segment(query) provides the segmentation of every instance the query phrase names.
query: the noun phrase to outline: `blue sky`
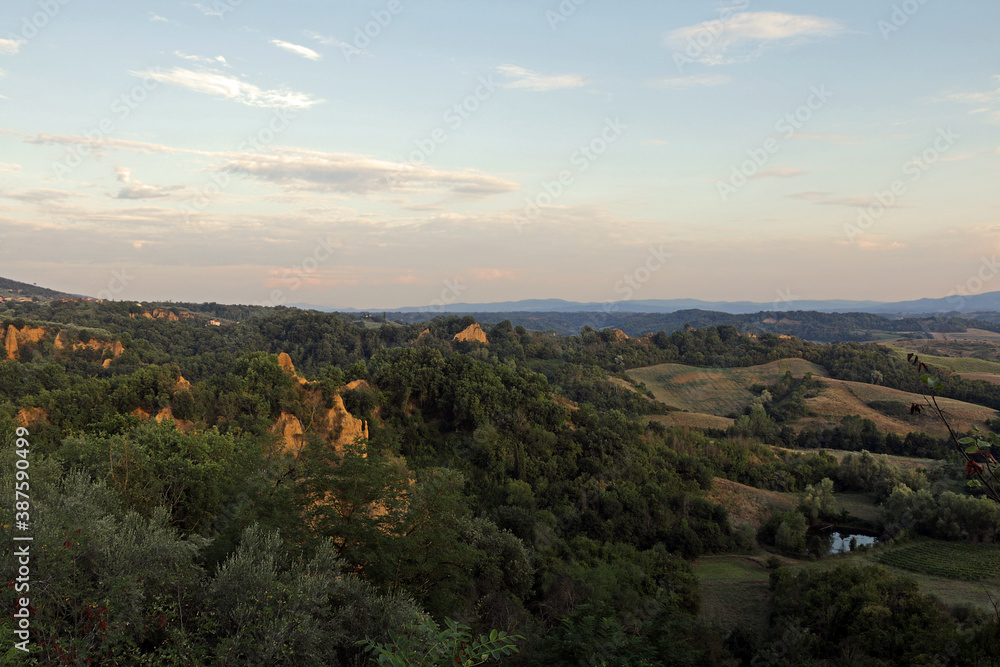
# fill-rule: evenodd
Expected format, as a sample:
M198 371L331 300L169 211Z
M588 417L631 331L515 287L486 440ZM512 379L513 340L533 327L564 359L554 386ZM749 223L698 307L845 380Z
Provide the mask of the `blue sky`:
M491 1L267 2L260 0L162 0L146 3L11 0L0 7L0 275L68 291L121 299L386 307L541 298L599 301L684 297L759 301L792 308L797 299L906 299L998 290L1000 118L1000 4L986 1L706 2Z

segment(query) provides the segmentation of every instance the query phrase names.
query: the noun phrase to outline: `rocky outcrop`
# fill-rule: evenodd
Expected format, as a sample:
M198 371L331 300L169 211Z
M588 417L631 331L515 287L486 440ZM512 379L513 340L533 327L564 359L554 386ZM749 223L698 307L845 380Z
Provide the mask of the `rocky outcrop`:
M283 447L283 451L290 453L296 456L300 453L305 443L305 431L301 422L296 416L283 410L276 423L271 427L270 432L278 435L281 440Z
M474 323L454 336L453 340L458 341L477 341L486 344L489 342L485 333L478 323Z
M4 343L7 353L7 359L16 360L19 355L21 347L27 344L31 344L36 343L44 339L48 333L46 329L39 327L33 327L25 326L19 329L11 324L3 334Z
M172 311L159 309L153 309L150 311L145 311L141 313L141 316L149 319L165 319L169 321L180 321L180 319L189 319L193 317L190 313L182 312L180 316L176 313Z
M290 375L301 385L306 384L307 380L299 376L290 357L287 353L282 352L278 356L278 364L281 369Z
M50 331L41 327L32 327L26 326L19 329L11 324L2 335L8 359L17 360L24 345L35 344L44 340L51 335ZM111 342L95 339L84 342L78 340L73 341L66 329L57 332L52 339L54 349L58 351L69 350L77 351L87 349L101 351L111 348L114 359L118 357L126 350L120 341ZM103 366L108 367L108 359Z
M329 441L336 451L341 452L346 445L354 443L357 438L368 439L369 433L367 424L362 420L355 417L348 412L341 396L338 394L334 396L333 407L326 411L323 425L329 434Z
M367 381L363 379L358 379L360 380L355 380L345 385L344 389L348 390L359 389L370 389L371 387Z
M17 359L19 350L17 342L17 335L16 337L17 329L13 326L9 326L4 337L7 358L12 360Z
M629 336L619 329L613 328L610 333L611 333L616 343L622 343L629 340Z
M48 411L43 408L24 408L19 411L16 416L16 420L23 426L27 428L48 420L49 415Z
M176 384L173 391L190 390L192 384L188 381L182 376L179 376Z

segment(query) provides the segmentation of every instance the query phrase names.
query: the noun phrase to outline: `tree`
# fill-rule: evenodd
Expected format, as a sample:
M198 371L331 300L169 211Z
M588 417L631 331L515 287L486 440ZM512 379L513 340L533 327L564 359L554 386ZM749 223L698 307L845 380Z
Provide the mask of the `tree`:
M518 635L512 635L493 629L487 635L473 636L469 627L447 618L443 630L428 616L422 615L417 623L410 626L402 633L389 632L389 642L381 643L368 639L360 643L366 645L365 651L370 652L379 665L388 665L392 667L448 667L455 665L469 667L499 660L519 652L515 642L524 638Z

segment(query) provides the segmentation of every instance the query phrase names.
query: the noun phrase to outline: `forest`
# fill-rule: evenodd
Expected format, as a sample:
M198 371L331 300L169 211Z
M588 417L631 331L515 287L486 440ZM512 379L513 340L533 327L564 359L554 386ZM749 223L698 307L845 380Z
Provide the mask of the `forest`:
M17 460L30 451L32 562L30 595L5 588L5 609L30 596L31 651L14 650L14 624L3 626L5 659L16 665L217 665L509 664L514 665L829 665L998 664L998 618L973 610L950 610L907 579L876 566L794 572L775 567L770 579L770 612L764 633L718 627L699 616L703 597L691 563L705 555L750 553L762 548L799 555L808 526L836 513L828 499L834 487L878 494L894 533L989 542L1000 539L1000 515L986 500L950 492L923 473L897 470L872 455L880 452L949 460L949 444L921 434L885 434L860 418L797 432L787 426L818 386L808 378L782 377L728 429L672 429L651 418L672 410L626 382L624 370L670 362L716 367L750 366L797 356L822 366L835 378L868 381L876 370L883 385L918 392L920 381L906 361L884 347L854 343L821 344L725 324L629 337L614 329L584 326L574 336L532 331L506 320L483 326L486 342L462 339L479 324L470 315L404 323L368 316L211 304L100 303L68 300L0 305L3 329L17 345L0 348L0 419L4 531L14 533ZM801 506L775 515L760 529L732 523L728 510L710 497L716 479L803 495ZM936 372L946 380L941 394L1000 409L1000 387ZM839 463L826 449L857 451ZM939 520L945 506L957 530Z

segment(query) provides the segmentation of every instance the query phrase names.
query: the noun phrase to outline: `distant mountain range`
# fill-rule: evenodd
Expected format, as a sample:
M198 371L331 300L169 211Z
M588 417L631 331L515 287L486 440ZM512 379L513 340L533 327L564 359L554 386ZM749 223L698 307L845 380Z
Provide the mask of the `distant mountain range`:
M955 296L894 302L835 300L816 300L761 302L716 302L694 299L644 300L613 302L576 302L557 299L540 299L487 303L458 303L435 307L408 307L392 309L370 309L374 312L417 313L490 313L535 312L558 313L593 312L624 313L670 313L692 309L733 314L747 314L763 312L810 311L829 313L845 313L850 312L889 315L940 314L944 313L965 314L980 312L1000 312L1000 291L964 297ZM354 308L336 308L303 303L293 305L299 308L331 312L365 312Z
M738 315L766 312L811 311L826 313L861 313L885 315L964 314L991 312L1000 312L1000 291L967 296L954 296L893 302L838 300L802 300L763 302L735 301L708 301L696 299L660 299L608 302L578 302L559 299L539 299L486 303L456 303L437 307L427 306L416 307L359 309L327 306L305 303L289 304L294 307L325 312L382 312L405 313L579 313L585 312L666 314L689 310L710 311ZM0 277L0 296L33 296L41 300L80 297L73 295L7 279Z

